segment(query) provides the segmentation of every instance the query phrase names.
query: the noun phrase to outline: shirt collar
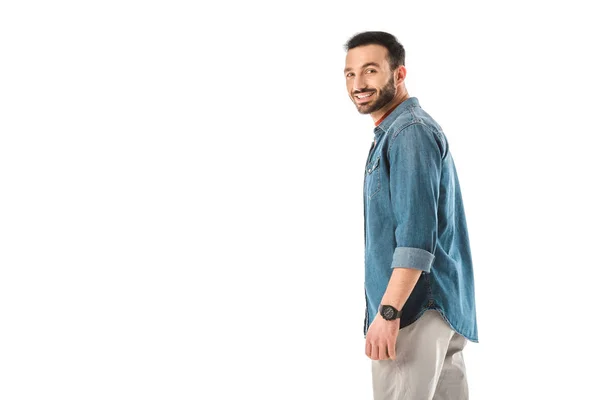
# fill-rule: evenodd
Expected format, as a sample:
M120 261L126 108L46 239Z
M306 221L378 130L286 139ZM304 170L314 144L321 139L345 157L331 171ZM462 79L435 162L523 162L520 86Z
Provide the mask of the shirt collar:
M410 97L402 102L383 116L378 122L380 122L374 129L375 134L387 132L390 127L399 115L406 111L409 107L414 106L420 107L417 97Z

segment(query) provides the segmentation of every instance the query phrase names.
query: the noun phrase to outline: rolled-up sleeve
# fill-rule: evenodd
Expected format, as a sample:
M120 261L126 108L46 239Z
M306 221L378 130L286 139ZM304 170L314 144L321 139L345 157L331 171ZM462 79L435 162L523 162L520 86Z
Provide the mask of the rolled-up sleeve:
M435 257L435 253L437 234L437 209L442 166L442 150L435 138L435 134L422 124L413 124L400 131L390 143L389 151L390 169L390 182L391 204L395 225L396 248L393 255L392 268L408 268L420 270L429 273Z

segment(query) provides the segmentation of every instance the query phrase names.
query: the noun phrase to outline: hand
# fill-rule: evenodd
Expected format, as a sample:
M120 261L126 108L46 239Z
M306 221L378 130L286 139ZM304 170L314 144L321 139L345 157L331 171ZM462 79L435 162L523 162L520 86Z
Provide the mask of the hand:
M400 319L398 318L391 321L386 320L378 313L368 330L366 338L366 346L365 350L368 357L373 360L383 360L390 359L395 360L396 356L395 346L400 327Z

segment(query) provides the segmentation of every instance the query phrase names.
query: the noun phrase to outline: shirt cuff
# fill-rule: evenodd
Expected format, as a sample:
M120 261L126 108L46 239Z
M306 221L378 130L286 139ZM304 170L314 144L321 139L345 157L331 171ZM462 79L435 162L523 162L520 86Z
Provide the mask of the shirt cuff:
M407 268L420 270L429 273L435 257L433 254L425 250L419 248L403 247L397 247L395 250L393 255L392 268Z

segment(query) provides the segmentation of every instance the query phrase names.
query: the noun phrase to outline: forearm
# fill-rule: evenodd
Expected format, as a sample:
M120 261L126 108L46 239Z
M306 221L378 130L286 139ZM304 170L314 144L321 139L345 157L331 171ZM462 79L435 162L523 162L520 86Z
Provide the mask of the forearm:
M417 269L407 268L394 268L385 293L380 304L391 305L399 310L403 307L405 303L412 291L423 271Z

